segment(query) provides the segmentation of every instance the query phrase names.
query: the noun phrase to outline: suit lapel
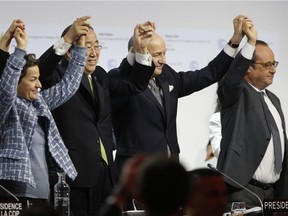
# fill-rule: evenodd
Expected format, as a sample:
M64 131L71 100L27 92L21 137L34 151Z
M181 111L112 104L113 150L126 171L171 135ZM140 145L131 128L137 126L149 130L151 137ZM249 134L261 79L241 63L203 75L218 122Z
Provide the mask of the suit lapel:
M85 74L82 78L82 79L81 83L84 87L89 93L92 98L93 96L93 94L91 90L88 78L89 77Z
M170 115L170 99L169 84L165 78L164 79L163 75L159 75L161 76L157 77L158 81L163 93L163 99L164 113L166 121L167 123L169 119L168 119Z
M148 86L147 89L144 91L143 92L144 95L156 105L158 109L162 112L164 111L163 108L157 100L155 96L153 94L149 88Z
M170 99L169 86L167 81L161 75L161 76L160 76L156 78L163 93L163 106L160 105L156 98L148 87L147 88L143 93L145 96L155 104L162 114L164 119L168 122L166 118L170 117L169 116L170 110Z
M79 89L83 93L81 94L86 95L87 100L88 100L92 107L95 111L95 112L98 117L99 111L98 105L99 107L98 99L98 90L97 83L94 77L92 76L91 75L94 89L94 94L96 95L93 95L87 75L84 75L82 78L81 85Z
M266 93L267 95L271 101L273 105L274 105L280 116L283 129L285 129L285 124L284 115L280 106L280 105L273 95L269 92L270 91L266 89Z

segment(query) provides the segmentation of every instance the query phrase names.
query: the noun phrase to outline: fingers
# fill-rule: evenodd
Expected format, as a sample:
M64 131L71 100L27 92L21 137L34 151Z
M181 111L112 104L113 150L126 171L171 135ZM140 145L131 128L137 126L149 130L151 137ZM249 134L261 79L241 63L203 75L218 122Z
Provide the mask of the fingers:
M247 18L248 19L244 19L243 22L243 27L249 28L253 27L253 21L251 19Z
M137 24L134 29L134 42L132 52L136 52L142 54L147 54L148 52L148 47L151 41L152 41L152 37L155 31L156 27L155 23L150 21L146 21L146 22L141 24Z
M240 20L240 22L249 17L246 16L244 15L239 15L232 20L235 22L239 22Z
M244 34L245 34L248 39L248 41L251 45L255 45L256 44L257 36L257 32L255 28L252 20L248 18L245 18L243 21L243 23L242 30Z
M149 21L145 22L146 23L136 25L135 29L134 30L134 36L136 32L136 35L140 37L141 39L148 38L152 37L153 33L154 33L156 28L155 23L151 22L152 21Z
M155 31L156 30L156 26L154 22L150 21L146 21L145 23L141 24L142 28L145 28L143 29L147 28L151 28Z
M16 41L17 45L18 48L22 49L26 49L27 44L27 40L26 31L20 28L21 27L16 27L16 28L13 35Z
M20 27L16 27L16 28L13 35L16 39L16 37L19 38L17 37L22 37L23 33L24 35L24 29L23 31Z
M25 26L24 22L20 19L14 19L7 32L8 33L12 36L13 35L16 28L18 27L22 29L23 30L25 30Z
M73 23L76 23L81 26L90 26L90 22L87 20L91 18L90 16L82 16L84 17L77 18L75 22Z
M91 18L90 16L84 16L79 18L78 18L74 21L72 25L68 31L65 35L64 38L65 42L72 44L73 42L77 41L80 37L81 36L86 36L88 33L90 26L90 22L87 20Z
M73 24L75 28L78 35L78 36L83 35L87 35L88 31L90 27L90 22L87 20L91 18L90 16L82 16L84 17L77 18L75 22Z

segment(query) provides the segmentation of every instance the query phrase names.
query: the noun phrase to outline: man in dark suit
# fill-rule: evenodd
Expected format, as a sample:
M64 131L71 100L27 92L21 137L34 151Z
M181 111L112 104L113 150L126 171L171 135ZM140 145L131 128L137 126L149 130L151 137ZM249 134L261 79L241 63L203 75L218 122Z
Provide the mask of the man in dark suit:
M233 44L238 44L242 39L241 19L245 16L238 16L233 20L234 26L234 34L227 46L220 53L216 58L209 63L206 67L196 71L177 72L166 63L166 49L164 40L159 35L155 34L148 48L150 54L156 67L150 81L147 89L141 93L130 97L112 99L112 115L113 123L117 145L116 162L120 170L124 162L133 155L141 153L171 155L177 158L180 152L177 136L176 127L176 122L178 99L191 94L204 88L220 80L226 72L237 50ZM128 61L131 66L133 63L133 56L128 55ZM157 97L153 94L155 87L160 92ZM113 70L108 73L117 74L114 76L119 76L119 72Z
M113 149L112 126L110 108L110 96L119 95L130 95L138 93L146 88L154 68L150 66L140 64L136 61L134 66L129 69L131 74L130 79L113 79L106 73L104 69L97 65L101 47L93 29L89 28L86 38L87 56L87 62L85 68L84 75L79 88L75 95L67 102L52 112L58 128L78 173L77 177L74 182L69 182L71 190L71 210L74 216L81 215L95 216L103 201L110 193L115 182L116 172L114 166L112 153ZM41 81L44 89L61 79L70 59L70 52L68 51L65 57L52 73L44 68L41 72ZM146 47L155 28L147 22L145 25L136 25L134 34L138 49L136 51L137 53L146 52ZM45 60L46 56L51 56L52 47L39 59ZM54 60L50 57L53 65L63 57L55 55ZM69 46L70 41L66 41L64 36L65 43L58 45L61 47ZM75 31L78 29L73 27L68 27L67 31ZM87 17L83 17L79 19L86 21Z
M257 197L262 200L266 198L288 197L287 180L287 138L284 118L279 99L273 93L265 88L272 83L278 63L275 59L273 52L269 46L263 41L256 41L257 33L251 20L245 19L243 23L243 31L248 38L248 42L234 60L225 76L219 84L218 95L221 105L222 140L221 145L221 149L217 165L218 169L234 179L241 184L245 186L257 195L256 196L242 189L237 185L231 181L227 180L229 187L229 200L230 206L233 201L244 201L248 208L262 205ZM278 135L276 132L278 127Z

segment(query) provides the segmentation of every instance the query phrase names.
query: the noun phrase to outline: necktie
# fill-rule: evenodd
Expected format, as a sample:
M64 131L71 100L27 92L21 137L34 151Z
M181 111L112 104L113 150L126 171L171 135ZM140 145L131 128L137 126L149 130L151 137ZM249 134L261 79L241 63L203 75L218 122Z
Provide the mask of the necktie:
M151 79L150 78L149 83L148 85L151 91L156 98L157 100L160 104L162 107L162 97L160 93L160 90L156 83L156 80L155 79Z
M271 129L271 133L273 138L273 142L275 161L275 169L276 173L280 173L280 172L282 168L282 157L281 142L279 133L278 128L273 116L270 111L265 101L264 96L264 92L261 92L261 96L264 112L269 124Z
M88 77L88 79L91 91L94 97L94 91L92 79L91 75L86 76Z
M99 138L100 145L101 155L102 159L104 160L107 165L108 165L108 161L106 151L104 147L103 143L100 137Z
M99 135L99 141L100 145L101 155L102 158L106 163L108 166L108 161L106 151L103 143ZM89 84L91 89L91 91L94 97L94 91L92 79L91 75L88 75Z
M153 94L156 98L158 102L159 102L161 106L163 106L162 97L161 90L157 84L156 85L156 80L154 79L150 79L148 84L149 88ZM167 154L169 158L171 155L170 147L167 144Z

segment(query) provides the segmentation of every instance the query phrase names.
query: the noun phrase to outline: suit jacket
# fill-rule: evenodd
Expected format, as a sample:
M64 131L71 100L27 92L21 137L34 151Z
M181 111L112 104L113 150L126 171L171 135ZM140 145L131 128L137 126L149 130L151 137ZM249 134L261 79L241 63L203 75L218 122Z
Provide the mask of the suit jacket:
M222 134L221 149L217 164L217 168L243 185L247 185L258 167L264 155L271 137L271 132L263 110L260 95L253 87L244 80L244 77L251 63L251 61L238 54L225 76L221 81L218 88L218 95L222 108L221 112ZM281 176L277 186L282 187L281 191L282 195L287 198L287 189L284 189L283 185L287 180L287 151L288 147L284 117L279 100L273 93L266 89L267 96L268 96L278 111L281 118L285 142L285 154ZM239 188L239 186L227 180L229 184ZM279 192L277 196L280 196Z
M112 98L112 116L114 129L117 142L117 152L116 157L129 157L133 155L141 153L156 154L163 154L167 155L167 145L169 145L172 155L177 158L180 151L177 137L176 126L177 109L178 103L178 98L183 97L192 93L200 90L220 80L227 70L233 58L229 56L223 51L204 68L196 71L177 72L167 65L164 65L161 75L156 78L163 92L163 108L159 103L149 88L139 94L127 98ZM118 74L114 70L108 73Z
M146 88L154 68L141 65L136 63L135 68L137 74L131 71L131 75L130 80L118 79L111 79L102 67L97 66L95 71L91 75L93 80L95 97L92 94L87 76L83 76L79 89L71 99L61 106L53 111L52 113L65 144L69 151L69 154L75 166L78 173L77 178L69 185L77 187L89 187L96 184L99 177L100 169L101 155L99 141L100 136L106 151L108 159L110 174L115 182L116 172L114 166L112 153L113 149L112 123L111 120L110 95L122 95L138 93ZM61 63L56 68L51 75L51 71L45 71L45 68L42 69L40 79L44 88L45 88L58 81L62 77L68 62L64 57ZM55 65L58 61L60 57L56 55L50 55L53 50L52 47L41 57L46 62L50 62ZM129 69L134 71L134 67Z
M9 53L1 49L0 50L0 76L1 76L5 67L7 60L9 57Z

